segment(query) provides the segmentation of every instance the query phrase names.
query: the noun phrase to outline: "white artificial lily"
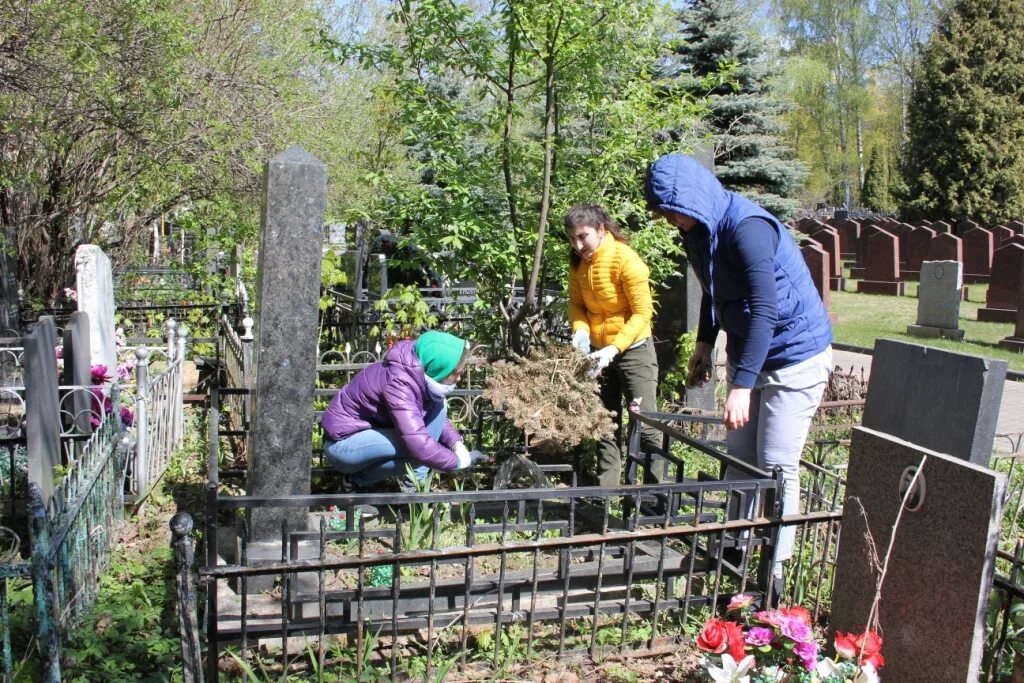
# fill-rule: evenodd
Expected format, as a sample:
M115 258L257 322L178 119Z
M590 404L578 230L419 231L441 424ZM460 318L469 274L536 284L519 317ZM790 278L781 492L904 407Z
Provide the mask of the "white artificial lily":
M854 680L854 683L879 683L880 679L878 674L873 665L868 662L864 662L861 667L860 670Z
M716 683L750 683L749 671L756 660L752 654L747 656L738 664L730 654L722 654L722 667L708 666L708 672L712 679Z
M815 673L822 678L826 678L833 675L837 672L838 664L831 659L826 657L816 664Z

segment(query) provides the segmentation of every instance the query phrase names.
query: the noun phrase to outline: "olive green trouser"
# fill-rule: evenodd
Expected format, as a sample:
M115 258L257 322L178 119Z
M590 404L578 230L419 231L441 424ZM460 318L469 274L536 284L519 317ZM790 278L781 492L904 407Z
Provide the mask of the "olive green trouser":
M647 411L657 410L657 395L658 367L653 338L648 337L643 343L620 354L605 368L599 377L601 401L605 408L613 413L616 428L613 436L599 441L597 445L597 475L599 486L619 486L623 459L623 411L635 398L641 398L641 409ZM641 425L641 442L644 447L657 449L661 447L662 440L660 432L652 426ZM659 473L647 472L644 477L645 483L657 483L663 478L660 474L665 464L659 461L654 467Z

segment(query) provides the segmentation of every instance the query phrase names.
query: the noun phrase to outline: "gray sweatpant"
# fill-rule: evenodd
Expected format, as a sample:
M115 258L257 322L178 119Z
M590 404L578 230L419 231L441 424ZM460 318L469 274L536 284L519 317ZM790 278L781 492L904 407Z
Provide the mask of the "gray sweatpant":
M744 427L727 432L726 441L728 454L757 467L770 472L777 466L783 470L784 482L783 515L799 512L800 489L798 466L811 422L826 387L832 367L832 348L828 348L810 359L776 370L760 372L751 393L750 420ZM781 562L791 557L795 538L795 526L785 526L780 529L774 561L776 575L781 571ZM725 479L745 479L750 477L742 472L727 470ZM730 362L727 367L728 389L733 387L734 365ZM742 515L749 516L753 510L747 508ZM752 496L748 496L748 506L753 504ZM731 510L735 517L739 511Z

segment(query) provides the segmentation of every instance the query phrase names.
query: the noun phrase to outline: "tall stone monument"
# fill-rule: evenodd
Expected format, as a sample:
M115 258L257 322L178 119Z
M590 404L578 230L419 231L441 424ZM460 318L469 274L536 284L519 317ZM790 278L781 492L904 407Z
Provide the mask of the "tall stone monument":
M879 576L878 567L893 540L878 605L879 624L884 635L882 681L978 682L985 630L985 614L992 581L1006 475L923 448L873 430L857 426L852 434L841 540L837 556L830 629L861 634L867 626Z
M78 310L87 313L90 326L91 360L92 364L104 364L111 373L117 368L114 319L115 309L111 263L105 253L97 245L80 245L75 254L75 262L77 277Z
M270 160L265 169L265 189L257 280L258 298L255 387L248 478L250 496L304 495L309 493L312 456L313 403L316 376L319 291L327 176L326 165L301 148L295 145ZM305 529L307 521L306 510L265 508L253 511L249 524L252 541L278 539L282 521L286 519L290 529Z

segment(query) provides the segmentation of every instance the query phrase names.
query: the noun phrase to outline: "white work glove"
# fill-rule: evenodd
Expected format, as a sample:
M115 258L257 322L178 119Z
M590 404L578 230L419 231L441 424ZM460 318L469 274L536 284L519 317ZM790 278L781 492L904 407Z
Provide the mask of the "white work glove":
M588 331L582 329L577 331L572 335L571 344L573 347L584 353L590 353L590 336Z
M596 377L606 368L619 352L617 347L613 345L608 345L595 352L589 354L588 357L594 364L593 368L588 372L588 376L592 377Z
M457 458L457 463L456 470L463 470L472 467L484 455L478 450L469 451L462 440L454 445L453 450Z

